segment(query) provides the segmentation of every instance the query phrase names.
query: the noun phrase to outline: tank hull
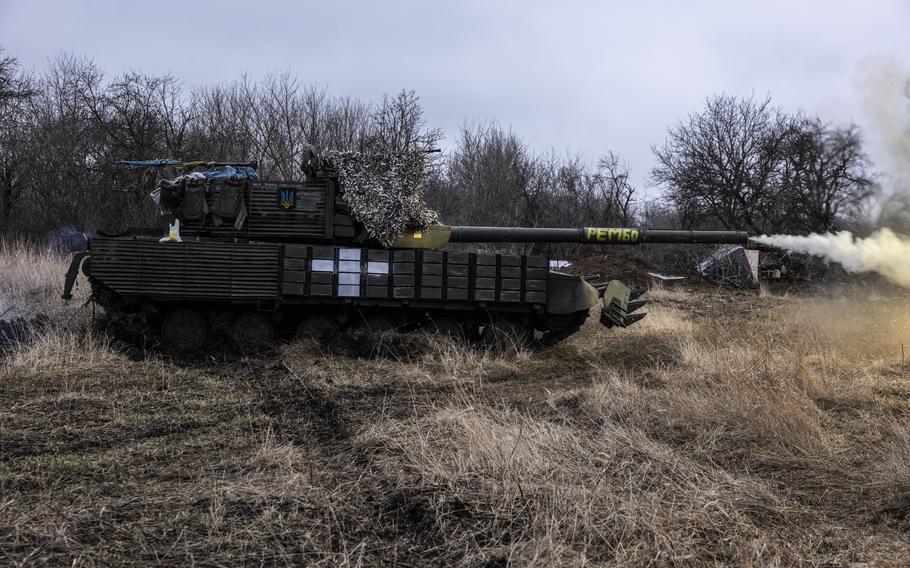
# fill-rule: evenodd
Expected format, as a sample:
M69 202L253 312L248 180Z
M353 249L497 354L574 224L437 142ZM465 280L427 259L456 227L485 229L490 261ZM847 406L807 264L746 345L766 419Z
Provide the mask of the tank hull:
M280 329L293 329L315 315L329 319L340 330L378 316L398 327L418 328L441 318L454 321L470 336L479 335L488 323L504 320L552 338L567 336L577 330L599 298L599 292L582 278L549 270L549 259L543 256L384 249L346 246L327 246L266 242L218 242L214 241L158 242L157 238L127 237L94 237L89 240L88 262L83 267L103 308L112 313L148 313L151 321L175 310L197 310L213 323L256 311Z

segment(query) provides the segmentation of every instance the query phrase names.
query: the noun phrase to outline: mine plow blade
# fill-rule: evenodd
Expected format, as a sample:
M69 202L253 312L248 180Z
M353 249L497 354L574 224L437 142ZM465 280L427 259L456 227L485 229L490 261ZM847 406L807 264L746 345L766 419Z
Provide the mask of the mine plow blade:
M634 313L648 303L646 300L632 299L640 297L644 293L643 289L631 289L617 280L612 280L603 292L603 306L600 319L601 323L609 328L616 327L626 327L633 324L645 317L646 313Z

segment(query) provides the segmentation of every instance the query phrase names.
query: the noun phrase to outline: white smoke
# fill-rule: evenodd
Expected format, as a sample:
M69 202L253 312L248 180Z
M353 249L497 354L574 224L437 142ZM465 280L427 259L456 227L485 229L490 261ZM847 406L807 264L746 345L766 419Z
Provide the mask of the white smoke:
M876 167L884 173L881 181L881 195L873 203L869 213L874 224L886 224L899 221L906 222L910 209L910 71L893 59L867 59L862 66L861 89L864 101L868 139L868 151Z
M806 236L781 235L754 237L754 241L782 248L790 251L818 256L840 264L848 271L854 273L871 272L878 273L897 285L910 288L910 238L895 233L886 227L865 238L856 238L848 231L823 234L811 234Z
M872 203L868 212L872 226L910 227L910 71L895 60L869 59L863 62L860 88L864 99L868 150L876 169L882 172L880 194ZM877 273L900 286L910 288L910 238L896 233L891 228L882 228L865 238L857 238L849 231L804 236L782 235L755 237L754 241L775 246L789 251L814 255L839 264L851 273Z

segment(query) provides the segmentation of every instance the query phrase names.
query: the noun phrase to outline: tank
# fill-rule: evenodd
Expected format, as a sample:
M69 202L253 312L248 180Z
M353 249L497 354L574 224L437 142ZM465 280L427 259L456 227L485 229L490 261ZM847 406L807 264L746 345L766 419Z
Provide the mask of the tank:
M182 180L183 200L176 208L180 231L161 237L164 226L131 230L116 236L90 235L78 245L65 279L63 299L70 299L81 269L91 288L91 298L113 317L139 323L159 335L166 348L185 354L201 349L213 335L226 334L238 350L259 349L281 336L322 339L355 328L369 332L427 330L463 340L491 340L500 335L549 346L577 332L595 306L600 305L600 322L607 328L629 326L644 317L642 292L615 280L593 283L584 278L550 269L550 259L540 255L493 254L445 249L449 243L577 243L628 246L644 243L748 243L747 233L724 231L688 231L601 227L557 228L451 226L436 223L403 233L384 245L369 236L352 212L336 175L310 171L303 182L268 182L233 176L214 190L209 182ZM192 199L193 183L204 187ZM167 200L167 186L163 190L156 198ZM194 199L199 202L192 208L185 206Z

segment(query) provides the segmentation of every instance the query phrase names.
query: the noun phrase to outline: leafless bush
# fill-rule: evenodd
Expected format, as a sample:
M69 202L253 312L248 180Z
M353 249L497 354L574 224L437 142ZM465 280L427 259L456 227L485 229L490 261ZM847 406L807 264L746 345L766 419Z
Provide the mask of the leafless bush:
M861 139L855 126L841 127L822 123L819 119L788 113L771 105L771 100L720 95L707 99L703 112L691 116L669 131L666 143L653 148L658 162L652 172L653 180L665 188L665 198L678 210L682 223L689 226L720 226L727 229L744 229L755 233L831 231L845 223L871 193L872 184L868 161L862 150Z
M456 148L444 163L445 167L428 181L426 194L431 205L439 209L441 218L452 224L542 227L568 227L626 225L636 220L636 190L629 181L629 165L619 157L611 153L592 166L577 157L561 158L555 154L539 155L533 153L516 133L504 130L495 124L467 125L461 131ZM559 255L578 253L582 249L575 245L553 245L525 244L511 249L527 252L547 251Z

